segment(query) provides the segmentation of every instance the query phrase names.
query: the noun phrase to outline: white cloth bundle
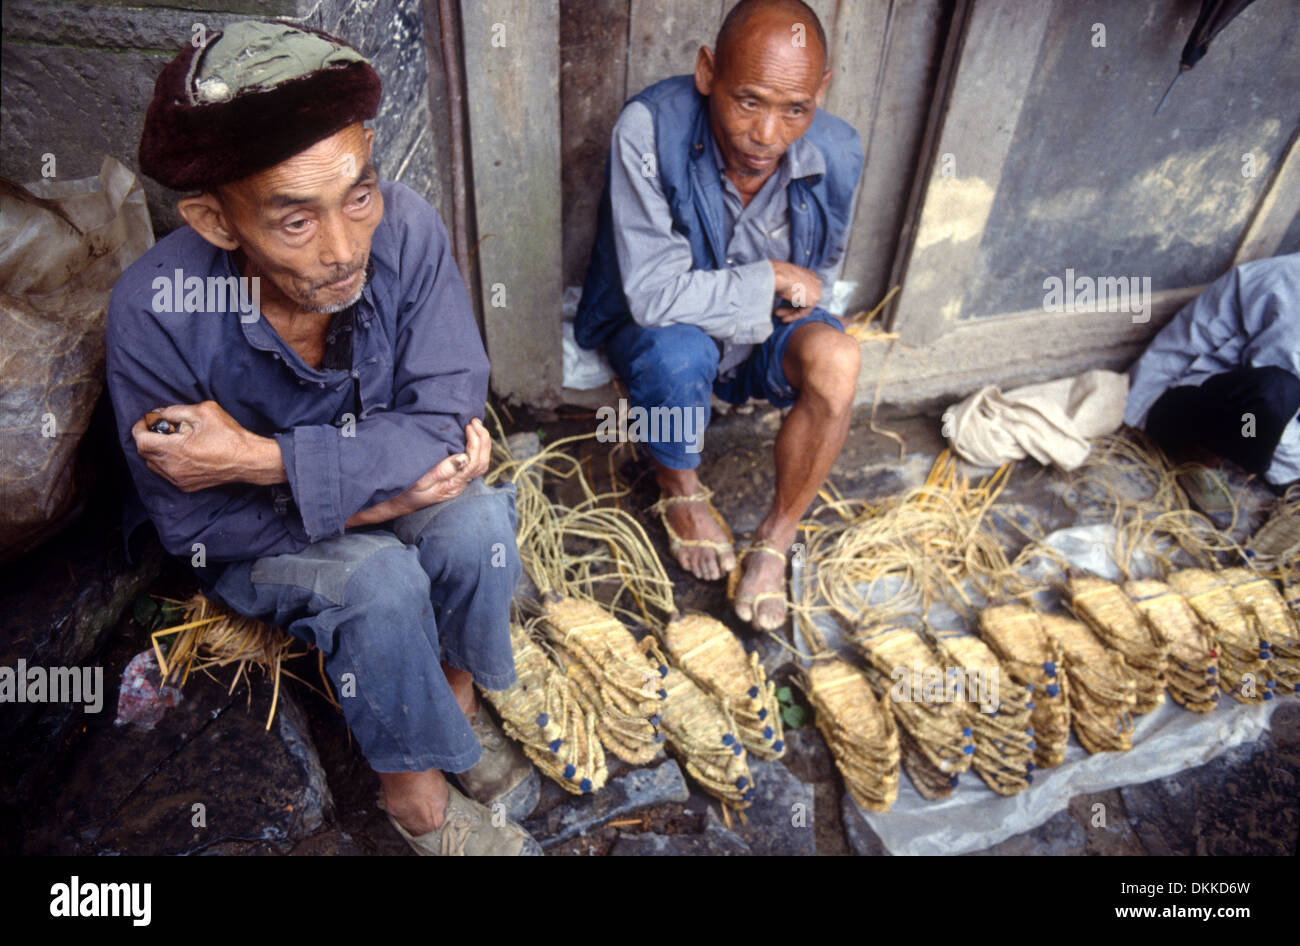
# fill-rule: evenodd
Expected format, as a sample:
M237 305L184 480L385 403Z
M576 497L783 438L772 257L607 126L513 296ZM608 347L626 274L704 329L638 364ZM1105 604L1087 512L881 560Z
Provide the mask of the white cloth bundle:
M1121 425L1128 391L1128 376L1105 370L1093 370L1071 377L1027 386L1004 393L994 386L986 386L944 412L945 431L955 452L968 461L981 467L994 467L1029 456L1044 464L1053 463L1067 471L1079 466L1091 450L1087 439L1114 432Z

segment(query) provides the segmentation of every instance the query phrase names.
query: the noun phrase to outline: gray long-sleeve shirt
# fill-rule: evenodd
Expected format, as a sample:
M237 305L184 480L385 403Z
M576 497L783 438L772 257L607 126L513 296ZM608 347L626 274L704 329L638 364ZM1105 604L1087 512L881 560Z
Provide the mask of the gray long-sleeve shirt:
M1214 375L1242 367L1280 367L1300 377L1300 253L1246 263L1231 270L1185 306L1154 338L1130 371L1130 389L1124 419L1130 426L1142 427L1159 397L1171 387L1200 385ZM1278 486L1300 478L1300 422L1287 423L1265 478Z
M111 296L107 329L107 382L122 448L141 502L168 552L189 558L199 542L211 564L302 550L310 543L341 534L350 515L402 493L443 458L464 448L464 426L484 411L489 366L463 283L451 255L447 233L435 210L415 192L399 183L382 183L385 211L371 241L370 278L353 310L349 367L309 367L262 316L249 319L236 310L206 311L202 294L195 311L176 311L169 298L174 280L238 277L231 255L184 226L160 241L122 274ZM195 403L213 399L243 427L278 442L289 482L271 487L235 482L186 494L147 468L129 430L143 414L160 406Z
M689 240L674 230L670 209L653 162L657 152L653 118L647 106L633 101L621 113L612 133L610 194L617 256L629 310L636 323L645 327L679 323L696 325L723 345L719 373L725 377L772 332L771 315L777 303L770 259L789 261L791 252L787 188L793 179L826 172L825 156L806 137L793 141L774 172L747 206L725 172L725 166L711 135L707 139L722 182L728 267L715 271L695 270ZM838 245L817 274L822 284L823 300L828 300L843 261L845 246Z

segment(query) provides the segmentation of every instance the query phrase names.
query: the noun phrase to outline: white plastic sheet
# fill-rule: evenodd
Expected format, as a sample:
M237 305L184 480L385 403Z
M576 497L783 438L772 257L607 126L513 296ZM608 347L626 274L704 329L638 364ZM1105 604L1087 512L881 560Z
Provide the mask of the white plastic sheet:
M926 801L904 773L897 800L888 813L860 812L892 855L958 854L981 850L1038 827L1066 808L1072 797L1151 781L1202 765L1231 748L1257 740L1267 729L1272 712L1291 695L1278 697L1259 705L1241 705L1224 694L1217 710L1202 715L1182 709L1168 697L1156 712L1136 717L1131 751L1089 755L1071 734L1064 763L1051 769L1036 769L1031 787L1012 798L995 794L973 770L961 776L957 789L946 800ZM1114 581L1123 577L1110 552L1115 538L1108 524L1069 527L1052 533L1043 541L1066 557L1074 569ZM813 620L832 647L852 662L859 662L832 616L822 613ZM941 602L931 607L926 617L935 628L960 628L965 622ZM899 581L892 578L880 581L867 597L873 603L886 600L897 591ZM1144 556L1136 556L1131 566L1136 575L1154 575L1153 563ZM1045 589L1039 607L1054 607L1056 592ZM1041 580L1049 569L1041 562L1029 571ZM792 579L792 591L797 595L802 585L798 576Z
M1064 762L1053 769L1036 769L1034 784L1016 796L1002 797L991 791L973 771L962 775L959 786L947 800L925 801L905 776L900 781L899 797L888 813L861 812L889 852L896 855L928 855L957 854L981 850L1043 824L1064 808L1075 795L1099 792L1165 777L1203 764L1235 746L1254 741L1267 730L1272 712L1286 697L1280 697L1257 706L1238 704L1225 695L1216 711L1201 715L1181 709L1168 698L1159 710L1136 719L1132 749L1126 752L1089 755L1072 737Z

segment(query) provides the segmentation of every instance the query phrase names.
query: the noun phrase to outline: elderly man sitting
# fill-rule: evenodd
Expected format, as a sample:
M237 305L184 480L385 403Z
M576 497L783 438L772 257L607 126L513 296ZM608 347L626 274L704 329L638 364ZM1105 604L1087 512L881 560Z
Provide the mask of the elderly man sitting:
M798 525L845 443L860 364L857 344L819 304L842 263L863 156L857 134L848 124L818 108L830 81L825 34L813 10L798 0L742 0L726 16L713 49L700 48L694 75L666 79L632 97L615 125L595 241L574 331L580 346L602 349L642 416L686 416L707 422L711 393L735 404L756 396L790 409L775 444L776 496L739 563L729 533L696 475L700 446L655 424L645 446L657 476L665 525L678 562L697 577L711 581L739 567L735 613L760 628L773 629L785 622L785 561Z
M513 491L483 484L491 444L479 417L486 399L487 360L443 224L433 208L403 184L379 183L372 160L373 132L362 125L377 113L381 80L354 48L325 34L274 23L242 22L186 47L159 75L141 139L140 167L165 186L198 194L178 202L186 225L159 242L124 274L113 291L108 320L107 379L122 444L142 505L168 552L189 559L209 596L246 615L272 623L319 647L351 730L382 784L381 805L417 853L540 854L538 845L512 820L530 812L538 796L537 773L477 703L473 684L502 689L515 681L508 629L508 605L521 572L516 547ZM455 772L465 795L448 784L441 772Z

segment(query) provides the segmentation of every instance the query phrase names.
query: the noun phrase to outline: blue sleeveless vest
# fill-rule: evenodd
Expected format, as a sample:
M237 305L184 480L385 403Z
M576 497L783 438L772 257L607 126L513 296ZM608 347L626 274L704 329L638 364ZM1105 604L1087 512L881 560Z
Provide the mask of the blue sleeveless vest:
M705 143L711 132L706 98L697 92L692 74L664 79L628 100L645 104L653 115L657 156L657 168L676 231L689 238L695 270L716 270L725 267L726 250L724 197L716 167ZM819 109L805 136L824 154L827 173L791 180L788 189L792 262L816 271L842 239L850 219L854 189L862 169L863 156L857 132L847 122ZM604 188L599 207L596 235L575 323L575 338L582 348L594 349L632 318L624 295L615 246L607 157Z

